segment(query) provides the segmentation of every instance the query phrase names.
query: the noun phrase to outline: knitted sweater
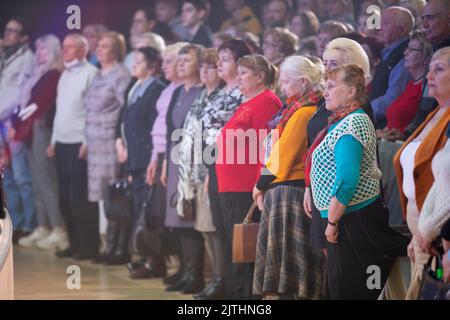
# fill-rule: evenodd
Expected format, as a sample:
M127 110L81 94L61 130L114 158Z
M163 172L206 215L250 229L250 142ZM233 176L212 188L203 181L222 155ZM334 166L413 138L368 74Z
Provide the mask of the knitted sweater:
M439 236L441 229L444 224L450 217L450 142L449 139L443 149L436 154L432 162L432 169L435 180L433 185L428 194L425 201L420 214L418 226L419 231L425 239L432 241Z

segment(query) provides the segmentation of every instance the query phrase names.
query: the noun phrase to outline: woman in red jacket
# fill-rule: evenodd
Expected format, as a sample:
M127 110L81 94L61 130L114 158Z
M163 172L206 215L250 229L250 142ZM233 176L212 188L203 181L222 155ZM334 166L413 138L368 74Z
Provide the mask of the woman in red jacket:
M216 167L218 182L220 207L225 214L225 262L225 286L228 299L251 299L253 264L232 264L231 248L234 224L242 222L252 203L252 190L260 175L261 171L260 151L264 138L269 134L269 122L280 109L282 105L281 101L270 88L274 85L278 71L262 54L242 57L238 62L238 86L245 99L229 122L223 128L217 140L218 152Z

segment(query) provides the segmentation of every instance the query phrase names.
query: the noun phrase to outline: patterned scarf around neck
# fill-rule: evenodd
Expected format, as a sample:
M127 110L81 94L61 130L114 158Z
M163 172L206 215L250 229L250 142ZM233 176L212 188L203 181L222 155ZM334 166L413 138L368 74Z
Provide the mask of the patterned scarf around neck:
M322 92L318 91L314 91L304 95L301 97L295 97L287 99L287 106L284 108L270 121L269 125L271 129L278 129L280 136L290 118L294 115L296 111L302 107L309 106L317 106L318 102L322 97Z
M337 122L343 119L351 113L361 108L360 104L354 103L338 107L336 111L328 118L328 124L325 128L320 131L306 154L304 158L305 168L305 182L306 186L310 186L310 175L312 163L312 155L315 150L318 146L323 140L327 134L331 126Z

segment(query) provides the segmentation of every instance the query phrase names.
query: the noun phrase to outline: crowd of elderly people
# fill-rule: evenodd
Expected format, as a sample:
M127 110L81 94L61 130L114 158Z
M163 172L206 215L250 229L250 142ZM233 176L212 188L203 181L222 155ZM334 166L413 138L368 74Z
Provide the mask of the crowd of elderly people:
M167 290L191 295L198 300L233 299L419 299L424 267L432 256L443 256L443 281L450 282L448 233L450 214L450 0L405 1L295 1L271 0L264 3L261 20L244 0L223 0L223 5L229 16L214 35L205 23L210 7L206 0L156 1L155 11L143 8L136 11L130 30L131 51L127 53L125 36L98 24L85 26L83 33L67 33L62 42L54 35L39 36L31 49L29 22L20 16L8 20L0 47L0 80L1 164L4 169L4 186L14 226L14 240L19 246L53 250L57 257L91 261L96 264L126 266L132 279L162 278ZM233 225L242 223L252 205L258 209L253 219L259 223L254 262L233 263ZM394 288L403 275L394 274L395 266L401 258L410 260L411 274L407 288ZM112 215L112 190L120 184L128 214ZM381 20L380 30L368 29L366 8L373 3L383 8L373 14ZM367 286L372 266L380 268L379 286Z

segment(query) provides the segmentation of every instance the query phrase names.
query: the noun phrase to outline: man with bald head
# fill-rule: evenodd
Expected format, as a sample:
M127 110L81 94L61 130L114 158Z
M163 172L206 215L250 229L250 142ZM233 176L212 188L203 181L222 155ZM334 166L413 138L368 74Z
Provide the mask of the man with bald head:
M373 111L377 128L384 128L386 124L385 114L387 109L391 104L404 90L407 84L410 80L410 76L404 65L404 52L409 43L409 39L415 24L414 18L412 14L408 9L401 7L394 6L383 10L381 18L381 29L376 37L385 47L382 53L382 61L377 67L371 85L369 96Z
M98 213L95 205L89 204L87 200L87 172L85 126L85 111L84 96L92 81L97 73L97 68L90 64L86 59L89 49L88 41L83 35L74 33L66 36L63 43L63 57L65 69L61 76L58 84L56 104L56 112L54 120L51 142L47 150L47 156L56 158L61 208L68 232L70 247L66 250L57 253L58 257L94 258L98 250Z

